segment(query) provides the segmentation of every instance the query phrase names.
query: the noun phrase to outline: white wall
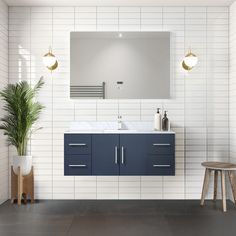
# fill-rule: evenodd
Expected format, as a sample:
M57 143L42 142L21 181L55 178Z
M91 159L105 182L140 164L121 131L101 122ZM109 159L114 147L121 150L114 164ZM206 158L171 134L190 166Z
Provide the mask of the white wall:
M236 50L236 2L235 2L231 5L230 10L230 60L230 81L229 79L230 85L230 135L230 157L231 161L235 163L236 161L236 54L235 56Z
M39 99L46 107L43 113L40 123L44 128L33 136L30 144L31 152L34 157L35 175L35 190L36 198L45 199L102 199L107 198L118 199L184 199L199 198L203 179L203 169L199 163L206 160L228 160L229 150L229 133L228 102L229 98L228 81L228 7L99 7L42 7L9 7L9 82L15 82L21 79L26 79L33 83L43 74L47 83L40 94ZM92 100L74 101L69 99L69 32L74 31L126 31L171 31L173 35L173 44L171 92L172 98L168 100ZM137 121L147 121L152 120L157 107L163 107L169 111L169 115L176 133L176 176L170 177L120 177L116 176L112 177L64 177L63 172L64 163L63 150L63 132L67 130L71 121L106 121L117 120L118 111L125 120ZM47 52L48 45L53 45L54 52L59 58L59 67L52 77L42 64L42 55ZM181 69L180 64L182 58L190 46L199 58L199 64L191 73L187 74Z
M1 90L7 85L8 81L8 8L5 3L1 0L0 1L0 90ZM0 204L8 199L8 148L6 144L5 137L4 138L3 133L0 129ZM0 116L2 117L3 113L2 109L3 105L3 103L0 99Z

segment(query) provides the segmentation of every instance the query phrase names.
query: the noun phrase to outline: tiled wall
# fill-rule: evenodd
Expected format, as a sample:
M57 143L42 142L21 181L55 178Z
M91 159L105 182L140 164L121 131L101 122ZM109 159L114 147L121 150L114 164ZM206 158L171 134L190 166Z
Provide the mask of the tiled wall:
M230 91L229 89L230 95L230 158L232 162L236 163L236 55L235 57L236 49L236 1L235 3L231 5L230 10L230 81L229 79L230 87Z
M0 1L0 90L1 90L7 85L8 81L8 8L5 3L1 0ZM3 131L0 130L0 204L8 199L8 147L7 147L5 138L3 135ZM4 114L2 109L3 105L3 103L0 99L0 118Z
M38 125L45 127L31 137L30 150L34 157L35 175L35 190L36 198L46 199L184 199L199 198L203 177L203 169L199 163L206 160L228 160L229 151L228 72L228 7L60 7L32 7L9 7L9 82L15 82L21 79L26 79L33 84L40 76L44 75L46 84L40 94L39 99L46 107ZM172 31L171 100L85 100L75 101L69 99L69 85L70 81L69 68L69 32L75 31ZM124 120L135 121L151 121L157 107L163 107L168 110L173 129L176 133L176 176L172 177L120 177L116 176L112 177L64 177L63 172L63 133L69 126L71 121L115 121L120 112ZM53 46L54 53L59 57L59 69L51 75L42 64L42 55L47 52L49 45ZM199 56L199 65L189 73L184 72L180 67L181 59L190 47Z

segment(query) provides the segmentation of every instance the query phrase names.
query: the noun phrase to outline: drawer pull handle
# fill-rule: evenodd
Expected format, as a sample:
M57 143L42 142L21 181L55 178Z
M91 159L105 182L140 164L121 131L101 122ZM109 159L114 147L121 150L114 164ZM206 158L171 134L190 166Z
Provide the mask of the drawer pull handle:
M115 146L115 164L118 164L118 148L119 147Z
M160 144L158 143L154 143L153 146L172 146L170 144L166 143Z
M172 165L165 164L167 165L162 165L154 164L153 167L170 167Z
M124 147L122 145L121 150L121 163L124 164Z
M87 144L85 143L70 143L69 146L87 146Z
M81 164L79 165L69 165L69 167L86 167L88 165Z

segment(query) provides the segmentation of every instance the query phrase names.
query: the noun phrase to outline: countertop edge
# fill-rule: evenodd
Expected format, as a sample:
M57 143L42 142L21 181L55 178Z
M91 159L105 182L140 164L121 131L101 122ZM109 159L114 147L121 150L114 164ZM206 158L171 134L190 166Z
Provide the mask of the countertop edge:
M162 135L171 134L175 134L175 132L173 131L144 131L128 132L130 131L126 132L122 131L121 132L117 131L113 132L95 131L65 131L64 134L164 134Z

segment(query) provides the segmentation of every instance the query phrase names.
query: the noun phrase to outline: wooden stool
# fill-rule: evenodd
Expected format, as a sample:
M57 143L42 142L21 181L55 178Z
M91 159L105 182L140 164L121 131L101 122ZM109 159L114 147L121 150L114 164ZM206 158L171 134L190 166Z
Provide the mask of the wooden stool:
M23 195L24 201L24 203L27 203L27 196L29 195L31 199L31 203L35 202L34 201L34 171L32 166L31 172L28 175L24 176L22 176L20 167L18 167L18 175L15 174L13 170L13 166L11 166L11 203L14 203L14 200L17 199L18 205L21 205L21 200Z
M226 212L226 198L225 179L225 173L228 172L228 174L233 194L235 205L236 203L236 181L235 176L233 171L236 170L236 164L220 162L203 162L202 165L206 168L205 173L204 181L202 190L201 203L201 207L202 205L203 207L205 198L208 188L211 170L212 171L214 172L214 190L213 199L215 202L217 197L217 193L218 173L222 174L221 175L221 181L222 197L223 211Z

